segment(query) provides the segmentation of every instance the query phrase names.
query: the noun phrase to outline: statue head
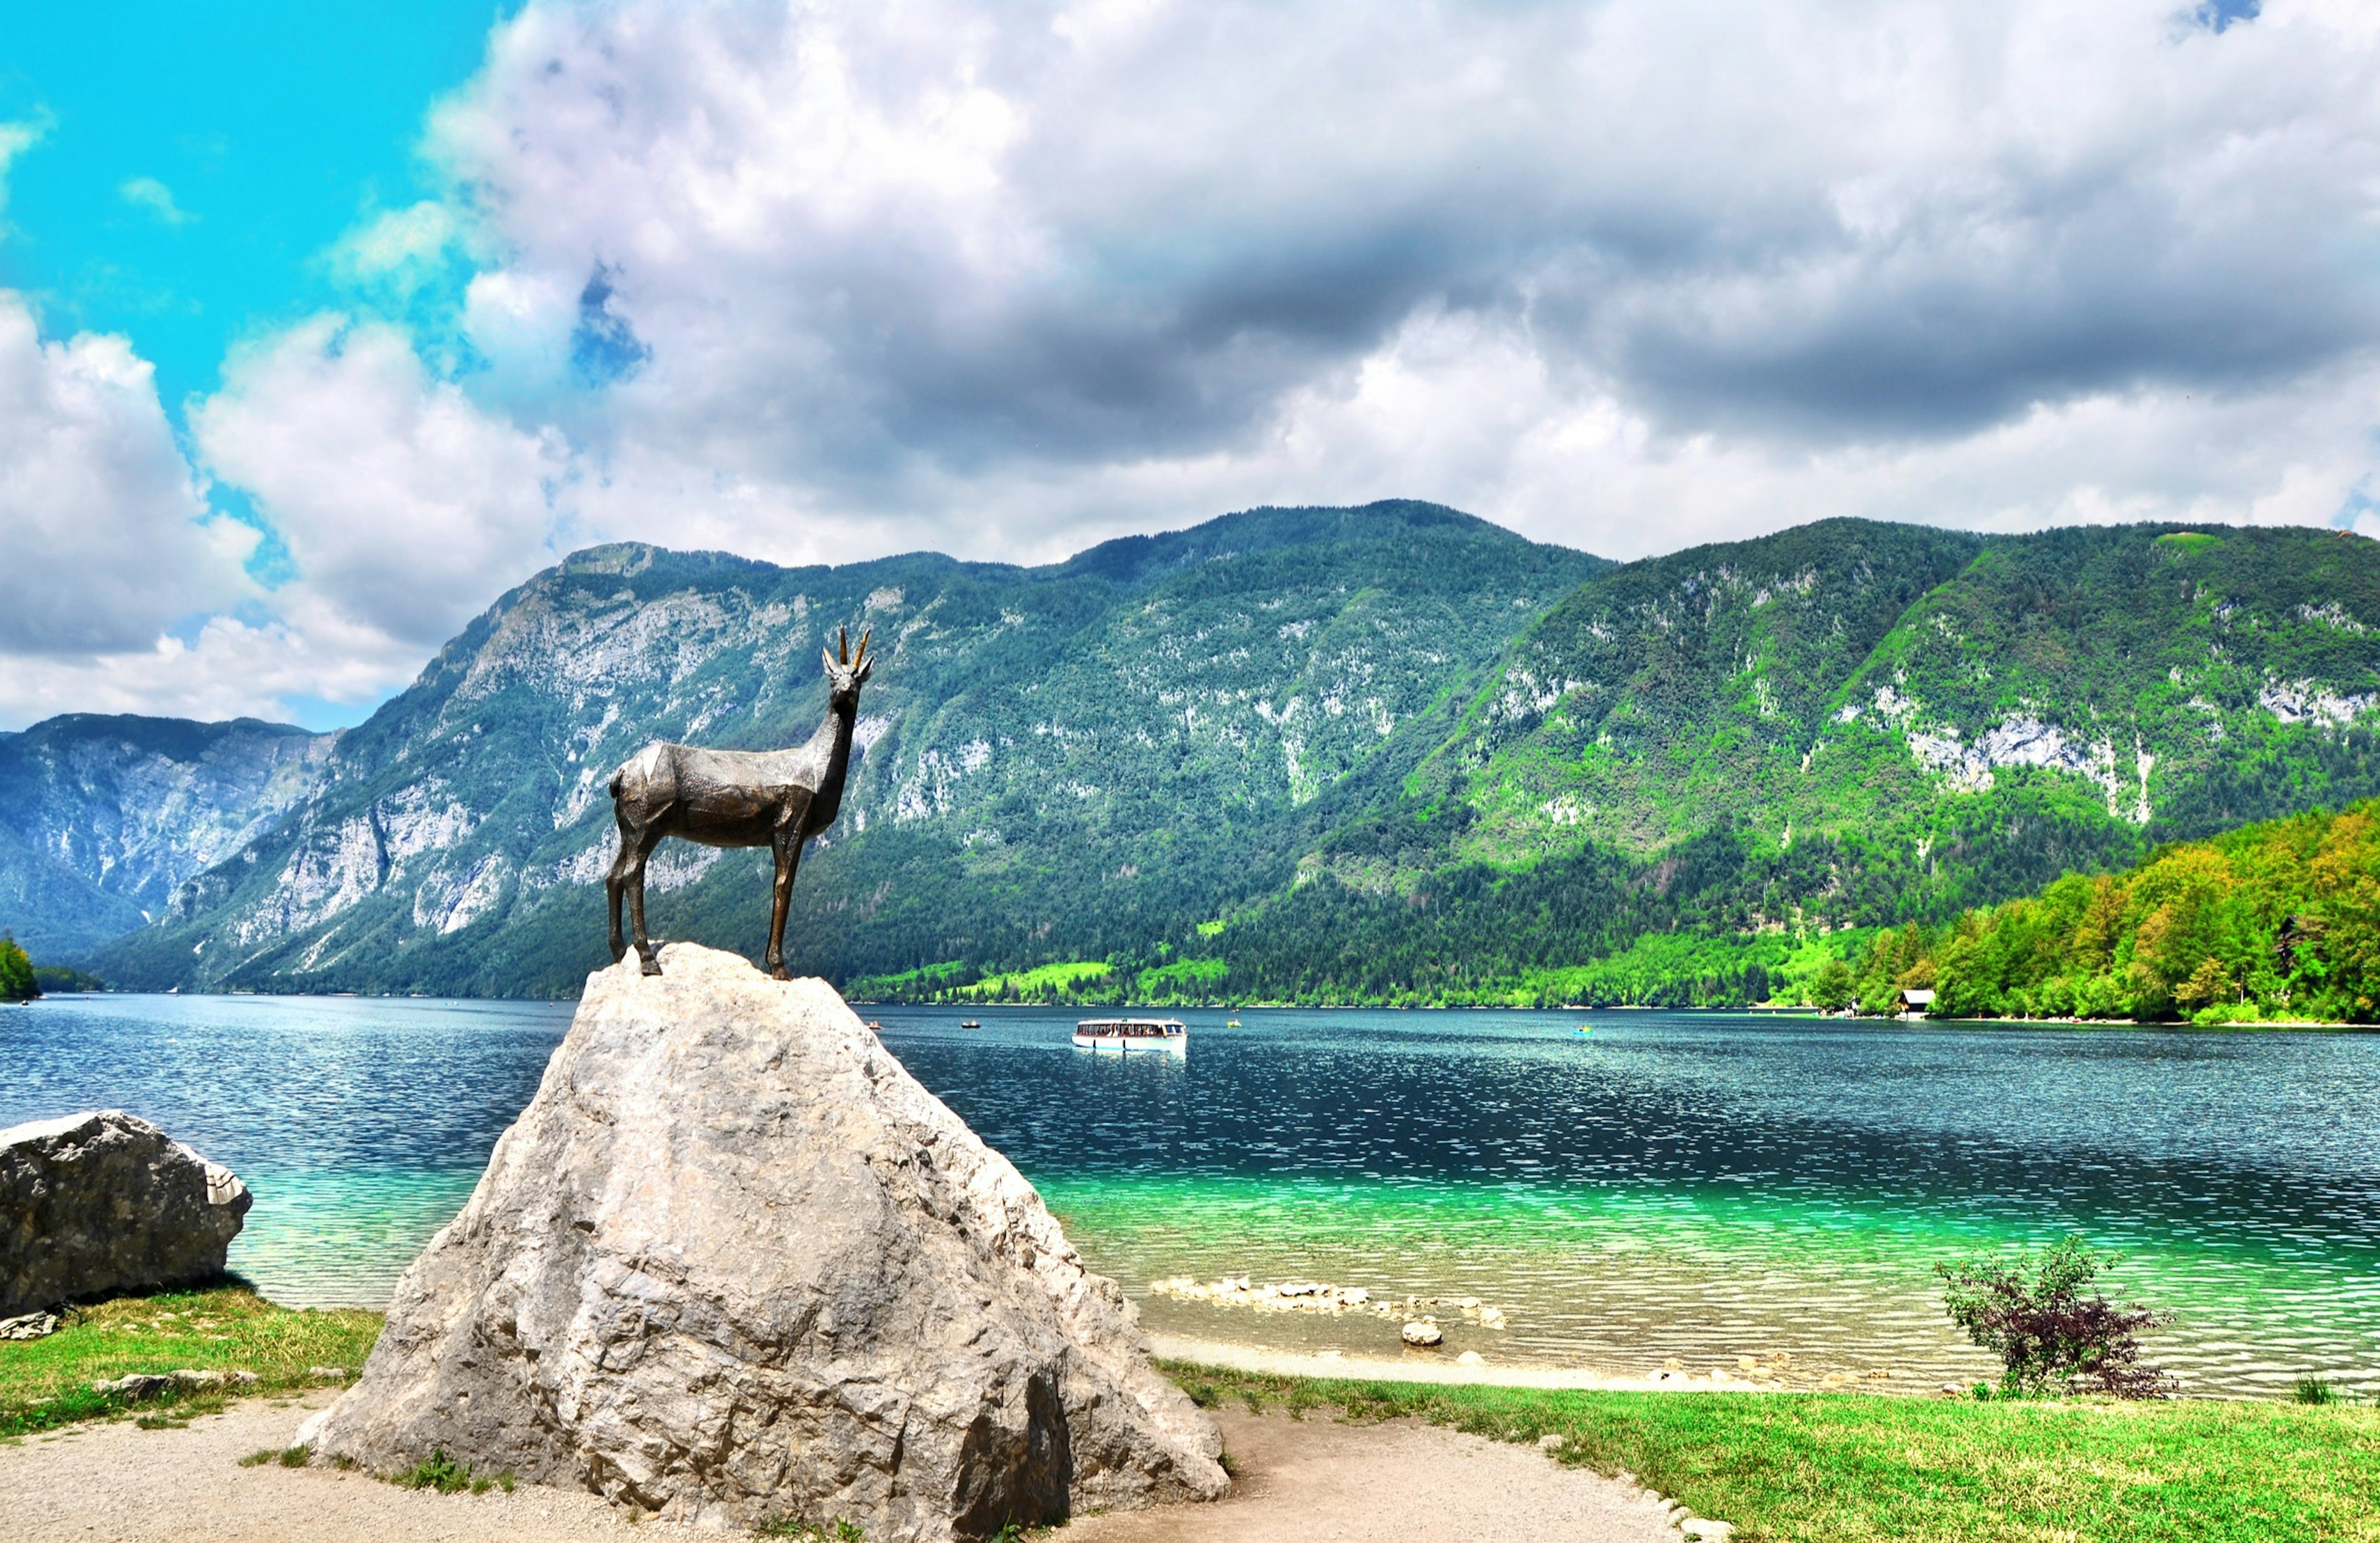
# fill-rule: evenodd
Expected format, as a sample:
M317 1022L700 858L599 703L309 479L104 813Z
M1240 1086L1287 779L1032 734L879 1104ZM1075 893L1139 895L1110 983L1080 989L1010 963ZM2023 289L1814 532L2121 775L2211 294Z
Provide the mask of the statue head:
M868 644L872 629L864 631L856 652L851 650L846 628L839 628L837 650L830 651L822 649L823 666L830 684L830 703L837 708L856 705L860 688L872 674L873 661L868 654Z

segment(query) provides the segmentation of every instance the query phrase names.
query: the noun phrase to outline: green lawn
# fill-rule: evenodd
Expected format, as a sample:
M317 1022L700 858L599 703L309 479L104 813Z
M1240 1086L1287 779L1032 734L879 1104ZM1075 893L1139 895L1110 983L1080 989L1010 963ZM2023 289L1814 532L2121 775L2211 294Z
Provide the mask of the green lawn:
M381 1330L382 1315L364 1310L297 1311L274 1306L244 1288L231 1287L122 1298L70 1310L57 1333L33 1342L0 1343L0 1439L134 1411L124 1399L93 1394L91 1383L133 1373L164 1373L181 1369L251 1371L258 1392L316 1385L315 1367L358 1370ZM138 1406L152 1417L219 1401L220 1395L176 1393Z
M2145 1543L2171 1539L2280 1542L2380 1538L2380 1408L2197 1401L2124 1405L2100 1402L1984 1403L1852 1394L1606 1393L1268 1378L1172 1365L1167 1370L1202 1402L1250 1398L1367 1419L1414 1415L1490 1437L1531 1443L1552 1432L1565 1438L1559 1457L1608 1474L1624 1470L1704 1516L1738 1524L1737 1538L1825 1543L1889 1539L1946 1543Z
M1175 1364L1166 1369L1203 1403L1245 1399L1366 1420L1413 1415L1516 1442L1561 1434L1560 1458L1609 1473L1624 1470L1704 1515L1739 1524L1739 1538L1818 1543L2152 1543L2170 1539L2286 1543L2380 1542L2380 1407L2194 1401L2128 1405L2092 1402L1988 1403L1845 1394L1608 1393L1264 1378ZM126 1413L164 1422L220 1403L221 1394L178 1394L138 1407L90 1393L90 1382L129 1373L233 1367L256 1373L259 1392L311 1386L317 1366L358 1369L382 1327L376 1312L285 1310L238 1288L127 1298L76 1310L59 1332L41 1342L0 1344L0 1439Z

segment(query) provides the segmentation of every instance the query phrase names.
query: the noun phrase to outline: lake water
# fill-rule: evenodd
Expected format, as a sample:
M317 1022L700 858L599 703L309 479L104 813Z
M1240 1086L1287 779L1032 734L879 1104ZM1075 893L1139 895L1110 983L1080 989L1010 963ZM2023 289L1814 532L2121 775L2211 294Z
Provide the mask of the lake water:
M2126 1252L2119 1289L2181 1315L2152 1345L2194 1392L2278 1392L2307 1372L2380 1391L2380 1039L2348 1034L1956 1028L1657 1013L1262 1011L1193 1014L1187 1059L1091 1057L1070 1048L1071 1011L985 1008L976 1031L955 1011L879 1009L885 1046L1038 1185L1093 1267L1122 1279L1155 1328L1246 1342L1392 1353L1393 1321L1252 1312L1146 1295L1154 1277L1319 1279L1385 1293L1475 1296L1506 1310L1508 1330L1451 1328L1449 1349L1476 1348L1493 1361L1645 1370L1674 1356L1694 1369L1789 1354L1799 1379L1828 1368L1913 1389L1989 1369L1942 1317L1931 1265L1973 1246L2083 1234ZM567 1026L567 1005L357 999L99 997L0 1011L0 1124L100 1105L139 1112L244 1174L258 1199L231 1262L281 1301L379 1305L421 1243L458 1208Z

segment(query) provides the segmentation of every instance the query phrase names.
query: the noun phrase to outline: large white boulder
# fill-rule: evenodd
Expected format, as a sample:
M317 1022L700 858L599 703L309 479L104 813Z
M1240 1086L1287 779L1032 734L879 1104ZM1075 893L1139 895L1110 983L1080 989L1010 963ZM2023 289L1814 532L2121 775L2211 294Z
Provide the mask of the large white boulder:
M112 1110L90 1112L0 1129L0 1319L75 1299L204 1281L223 1273L229 1246L253 1200L239 1179L141 1118Z
M724 1527L850 1520L874 1543L976 1537L1080 1511L1219 1496L1227 1488L1213 1425L1148 1363L1133 1310L1112 1281L1088 1273L1030 1185L900 1066L824 981L773 982L738 956L682 943L667 947L662 977L641 977L635 958L590 976L573 1026L461 1214L433 1240L399 1284L385 1331L356 1385L300 1435L320 1453L387 1472L441 1451L479 1469L589 1488L662 1514Z

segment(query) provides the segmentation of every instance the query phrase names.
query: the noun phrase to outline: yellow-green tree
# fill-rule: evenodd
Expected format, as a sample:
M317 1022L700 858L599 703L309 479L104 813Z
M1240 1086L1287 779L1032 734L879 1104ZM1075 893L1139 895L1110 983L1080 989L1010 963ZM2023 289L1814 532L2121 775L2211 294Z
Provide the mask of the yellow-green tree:
M0 1001L18 1002L29 1000L40 994L30 959L25 951L12 938L0 936Z

